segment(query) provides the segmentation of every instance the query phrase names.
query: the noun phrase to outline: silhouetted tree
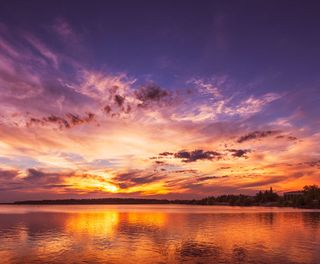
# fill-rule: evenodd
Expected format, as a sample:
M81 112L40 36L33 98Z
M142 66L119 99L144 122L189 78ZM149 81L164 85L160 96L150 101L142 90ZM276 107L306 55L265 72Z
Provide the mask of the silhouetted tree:
M308 186L304 186L303 193L304 202L307 207L319 207L320 205L320 188L316 185L310 185Z

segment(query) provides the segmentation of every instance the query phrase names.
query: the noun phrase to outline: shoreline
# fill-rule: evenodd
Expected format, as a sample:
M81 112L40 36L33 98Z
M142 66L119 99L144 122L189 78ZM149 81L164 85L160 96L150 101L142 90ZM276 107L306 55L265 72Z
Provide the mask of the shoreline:
M2 205L7 205L22 206L26 205L43 206L58 206L56 205L64 206L62 205L68 206L72 206L87 205L91 206L100 205L127 205L125 206L131 205L135 206L136 205L151 205L149 206L156 205L177 205L194 206L205 207L203 206L212 207L220 207L224 206L233 207L244 207L248 208L253 207L277 208L286 208L299 209L312 210L312 209L316 210L320 210L320 208L318 207L307 207L287 206L281 205L259 204L247 205L217 204L205 204L183 203L40 203L42 202L36 203L25 203L27 202L19 203L14 202L12 203L0 203L0 207Z

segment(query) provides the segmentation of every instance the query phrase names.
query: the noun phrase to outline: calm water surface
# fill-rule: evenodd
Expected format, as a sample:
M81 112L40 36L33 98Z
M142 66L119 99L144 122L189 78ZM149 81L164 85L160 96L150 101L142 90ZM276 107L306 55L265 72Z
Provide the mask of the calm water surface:
M56 206L10 206L0 205L0 263L165 263L316 263L320 263L320 211L303 210L286 208L238 207L218 207L171 205L84 205L76 206L72 205Z

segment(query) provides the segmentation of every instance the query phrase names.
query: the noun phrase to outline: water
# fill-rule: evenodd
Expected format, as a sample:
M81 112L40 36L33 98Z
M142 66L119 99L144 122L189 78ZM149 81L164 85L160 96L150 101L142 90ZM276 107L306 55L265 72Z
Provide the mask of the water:
M132 263L136 264L145 263L269 263L320 263L320 211L304 210L285 208L193 206L175 205L102 205L24 206L2 206L0 208L0 263Z

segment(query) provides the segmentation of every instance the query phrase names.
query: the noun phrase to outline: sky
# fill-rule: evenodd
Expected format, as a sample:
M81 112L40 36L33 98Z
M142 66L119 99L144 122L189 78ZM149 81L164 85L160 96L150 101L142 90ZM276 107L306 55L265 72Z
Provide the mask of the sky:
M190 199L222 194L252 194L271 187L280 193L300 189L309 184L320 184L320 31L319 1L313 1L130 1L23 1L7 0L0 3L0 202L36 199L127 197Z

